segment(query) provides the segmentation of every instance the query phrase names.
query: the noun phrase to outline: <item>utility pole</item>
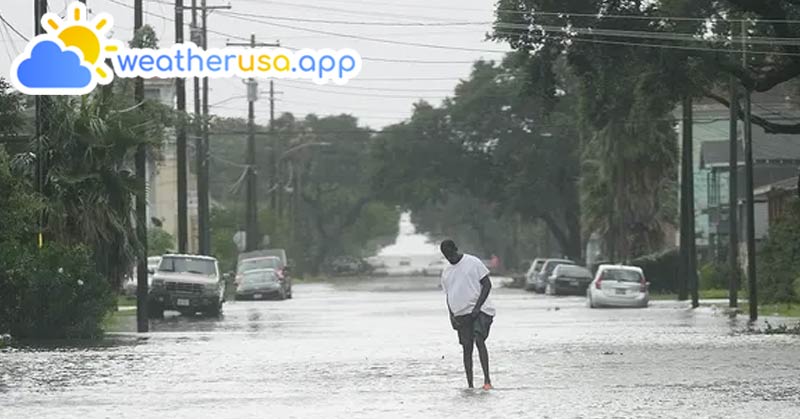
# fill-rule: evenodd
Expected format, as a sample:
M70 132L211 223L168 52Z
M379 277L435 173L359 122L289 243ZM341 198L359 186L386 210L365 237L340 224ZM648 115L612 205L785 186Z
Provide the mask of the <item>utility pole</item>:
M681 260L684 267L682 276L679 280L679 300L685 300L689 290L692 294L692 306L695 308L699 306L698 291L698 281L696 267L696 250L694 209L693 142L693 119L692 98L687 94L683 99L683 111L682 156L681 163L682 167L681 194Z
M255 154L255 104L258 94L257 82L252 77L246 81L247 86L248 106L248 137L246 161L247 161L246 186L246 251L250 251L257 250L260 244L260 236L258 223L257 204L257 172ZM257 43L255 39L255 35L251 33L251 38L249 43L236 43L228 42L227 46L246 46L251 48L262 47L275 47L279 44Z
M205 255L209 254L207 239L205 232L208 227L207 220L204 216L203 209L203 191L202 172L205 161L202 132L200 92L200 79L195 76L193 80L194 106L194 132L196 163L196 172L198 208L198 234L199 254ZM192 42L198 45L202 45L202 35L198 26L197 17L197 0L192 0L191 33L191 38Z
M187 164L186 135L185 117L186 107L186 98L185 79L176 77L175 81L177 100L177 105L178 119L176 129L177 175L177 189L178 235L177 240L179 253L187 253L188 227L187 212ZM184 40L183 0L175 0L175 40L176 44L182 44Z
M35 136L37 143L37 166L36 175L37 183L36 190L40 195L44 195L45 184L46 160L42 137L45 123L44 118L44 109L47 104L46 97L38 95L34 97L35 111ZM44 33L41 23L42 16L47 12L48 4L47 0L34 0L34 35L37 36ZM38 248L42 248L43 244L44 210L40 210L39 213L37 237L37 244Z
M756 271L756 256L755 239L754 216L754 186L751 111L751 88L746 86L744 95L745 109L744 121L745 161L746 216L747 266L747 272L749 288L749 301L748 299L750 321L755 322L758 316L758 311ZM742 29L743 59L743 69L747 70L747 35L746 22L742 20L741 25Z
M729 265L731 270L731 274L729 280L729 307L734 308L738 307L739 270L738 201L738 130L739 108L737 86L734 77L731 77L730 84L730 95L729 162L729 208L728 212L729 222Z
M137 332L144 333L149 332L148 309L148 282L147 259L148 250L147 235L146 202L146 158L147 152L145 143L140 143L137 148L135 158L136 182L137 188L136 205L136 229L141 248L137 258ZM134 32L138 32L143 26L143 0L134 0ZM144 100L144 80L140 77L136 77L134 84L134 99L137 105Z
M204 77L202 81L202 101L200 96L201 94L200 79L194 77L194 109L196 122L195 127L196 170L197 184L198 210L198 239L199 254L207 255L211 254L210 229L208 155L209 146L208 123L209 116L208 93L209 87L208 78ZM183 11L187 9L192 10L192 41L203 49L207 49L207 16L209 10L226 9L231 9L231 5L217 6L208 6L206 0L201 0L201 5L197 7L197 0L192 0L192 7L182 7ZM197 10L201 10L201 22L199 27L197 21Z
M280 195L283 189L276 182L279 177L280 168L279 167L280 163L277 159L277 155L282 151L278 147L278 142L274 134L274 106L275 102L274 95L274 80L270 80L269 99L270 107L269 137L272 144L272 150L270 154L270 168L271 166L270 180L276 184L276 189L271 194L270 199L272 212L279 216L280 216Z

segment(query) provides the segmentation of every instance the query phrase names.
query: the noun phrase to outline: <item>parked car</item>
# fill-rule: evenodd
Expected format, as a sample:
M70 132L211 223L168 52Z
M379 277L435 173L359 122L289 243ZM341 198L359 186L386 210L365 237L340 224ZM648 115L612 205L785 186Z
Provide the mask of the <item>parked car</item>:
M193 314L199 312L215 317L221 313L224 300L224 280L219 270L217 258L195 255L175 254L163 255L159 265L153 277L152 285L150 290L148 308L150 317L162 318L164 310L176 310L185 315Z
M525 281L524 290L531 291L535 289L536 276L541 269L544 264L546 259L540 258L536 258L531 264L525 275Z
M548 278L546 288L546 294L551 295L571 294L572 295L585 295L587 289L593 278L591 272L585 267L574 265L566 265L562 264L557 266L554 270L552 275Z
M642 269L634 266L614 265L600 265L594 279L586 291L588 306L592 308L601 307L647 307L649 300L649 284L646 280Z
M247 271L244 275L242 282L236 287L236 300L259 300L267 298L276 298L280 300L286 299L291 293L291 280L280 277L275 269L259 269Z
M137 286L138 288L136 267L134 266L132 272L123 285L123 294L132 298L136 298ZM147 258L148 280L148 290L151 289L153 276L161 260L161 256L153 256Z
M359 258L350 256L342 256L332 259L326 268L327 271L334 274L343 275L349 275L360 274L370 271L370 266L365 261Z
M236 285L240 284L244 277L245 273L253 270L268 269L274 269L279 275L283 276L283 270L284 266L280 258L276 256L262 256L260 257L254 257L240 260L238 264L235 279Z
M443 260L438 260L430 263L427 267L423 268L422 273L423 276L432 276L441 277L442 273L444 269L448 263L446 260L442 259Z
M575 265L576 263L567 259L546 259L540 270L535 274L533 284L533 290L538 293L544 293L546 289L547 280L552 274L556 267L560 265Z

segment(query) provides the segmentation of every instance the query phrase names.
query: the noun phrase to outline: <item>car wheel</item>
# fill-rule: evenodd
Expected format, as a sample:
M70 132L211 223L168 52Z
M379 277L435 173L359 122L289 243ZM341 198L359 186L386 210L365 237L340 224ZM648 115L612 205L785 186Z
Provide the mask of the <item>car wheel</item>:
M222 304L221 301L218 305L210 307L205 310L204 309L204 314L209 317L217 317L221 314L222 308Z
M291 287L288 291L287 295L286 293L286 298L288 299L292 299L293 297Z

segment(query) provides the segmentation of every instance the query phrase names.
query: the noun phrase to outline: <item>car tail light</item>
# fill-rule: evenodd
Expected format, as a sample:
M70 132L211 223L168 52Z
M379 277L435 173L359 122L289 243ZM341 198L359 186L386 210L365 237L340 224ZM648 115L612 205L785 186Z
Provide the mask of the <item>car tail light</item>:
M599 290L601 289L603 277L604 276L600 275L595 283L595 288Z
M645 292L647 291L647 284L646 280L644 276L641 277L640 288L640 292L644 293Z

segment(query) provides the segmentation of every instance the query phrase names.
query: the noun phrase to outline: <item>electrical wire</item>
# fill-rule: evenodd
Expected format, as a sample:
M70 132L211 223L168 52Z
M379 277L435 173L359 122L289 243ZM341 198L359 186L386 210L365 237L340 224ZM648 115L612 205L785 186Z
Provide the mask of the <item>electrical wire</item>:
M354 39L387 44L447 50L492 53L506 53L510 51L504 50L452 46L426 43L402 41L350 34L321 30L307 28L296 26L270 22L244 15L240 16L225 12L221 12L221 14L228 15L240 20L263 24L270 26L307 32L350 39Z
M407 88L390 88L368 87L352 86L349 84L338 87L333 87L334 89L349 90L376 91L389 92L418 92L423 91L427 93L437 92L448 93L453 93L453 89L433 89L419 88L415 89ZM297 84L309 85L306 81L302 80L284 79L276 82L285 83L289 83L290 85ZM320 86L322 89L331 87L327 86Z
M2 14L0 14L0 21L15 33L21 38L27 42L30 42L29 38L24 35L12 25L8 22Z

